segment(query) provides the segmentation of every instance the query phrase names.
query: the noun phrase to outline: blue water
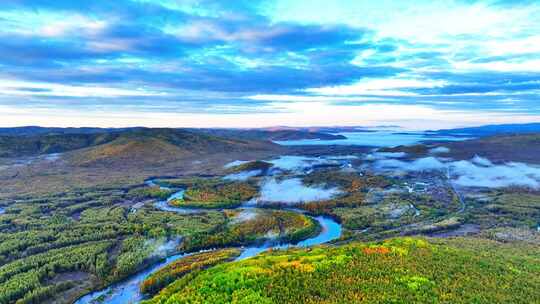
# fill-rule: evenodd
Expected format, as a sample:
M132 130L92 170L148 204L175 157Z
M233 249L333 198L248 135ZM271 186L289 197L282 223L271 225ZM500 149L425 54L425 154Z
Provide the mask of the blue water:
M327 217L320 216L315 218L320 224L322 229L319 235L312 238L307 239L298 243L297 246L302 247L308 247L326 243L339 238L341 235L341 225L332 219Z
M276 141L274 142L283 145L287 146L308 145L356 145L363 146L386 147L390 147L402 145L413 145L421 142L434 141L460 141L470 139L472 139L467 137L443 136L436 136L421 132L398 133L389 131L376 131L372 132L348 132L335 134L345 136L347 139L329 140L307 139L298 140Z
M144 295L140 292L139 287L146 277L157 271L163 267L188 255L189 254L180 254L169 257L165 260L129 277L123 281L114 284L102 290L91 293L81 298L74 303L78 304L107 303L117 304L138 303L144 299ZM295 244L288 243L280 244L269 242L260 246L251 246L243 249L241 254L236 260L245 259L256 255L269 249L282 249L295 246L302 247L307 247L322 244L336 239L341 236L341 225L327 217L320 216L314 218L321 225L321 231L318 235ZM175 212L184 214L201 212L201 209L192 209L169 206L168 202L175 198L182 198L185 191L181 190L171 195L166 201L156 202L155 207L161 210L171 212ZM153 186L156 185L151 181L146 184ZM303 213L301 210L290 209L290 210Z
M186 254L178 254L170 257L163 261L132 276L125 280L112 285L102 290L91 293L74 302L79 304L92 303L116 303L120 304L125 303L137 303L144 299L143 295L139 292L139 286L146 277L163 267L188 255Z
M291 244L287 243L283 244L276 244L271 242L258 246L251 246L244 249L241 254L236 260L240 260L252 257L269 249L285 249L291 247L308 247L323 244L339 238L341 235L341 225L336 222L332 219L324 216L320 216L315 218L318 222L321 227L321 232L316 236L302 241L297 244Z

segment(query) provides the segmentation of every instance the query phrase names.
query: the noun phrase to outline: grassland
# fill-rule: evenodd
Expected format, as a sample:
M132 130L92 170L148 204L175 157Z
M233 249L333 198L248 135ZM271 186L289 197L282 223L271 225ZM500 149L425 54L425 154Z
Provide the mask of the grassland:
M505 244L479 239L438 239L398 238L376 243L354 243L338 247L319 247L312 249L297 249L269 252L247 260L219 265L192 276L181 278L168 287L164 293L145 303L153 303L490 303L536 303L540 301L540 251L538 247L519 244Z

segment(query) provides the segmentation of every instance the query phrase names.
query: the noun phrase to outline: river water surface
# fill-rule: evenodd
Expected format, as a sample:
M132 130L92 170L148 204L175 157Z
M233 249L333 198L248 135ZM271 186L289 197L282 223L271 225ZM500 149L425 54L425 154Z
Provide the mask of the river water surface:
M147 277L161 268L180 259L190 254L178 254L169 257L165 260L133 275L100 291L93 292L84 296L75 302L76 304L99 303L107 303L118 304L137 303L144 299L144 295L139 291L139 286ZM240 260L252 257L271 248L274 249L280 249L292 247L307 247L322 244L336 239L341 236L341 225L329 217L320 216L313 218L318 222L321 227L320 233L316 236L302 241L296 244L290 243L284 243L268 242L262 245L243 247L241 255L235 260ZM197 209L174 207L168 204L169 201L176 198L182 198L184 191L182 190L175 193L165 201L156 202L155 207L164 211L186 214L201 212L201 209ZM302 212L302 211L294 209L287 209L296 212Z

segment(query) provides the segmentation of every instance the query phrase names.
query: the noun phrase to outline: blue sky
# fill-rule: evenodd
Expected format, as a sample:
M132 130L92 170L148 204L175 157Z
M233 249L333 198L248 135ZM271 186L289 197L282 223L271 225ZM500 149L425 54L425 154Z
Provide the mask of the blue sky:
M442 1L295 0L243 1L145 0L105 0L83 1L61 0L3 0L0 6L0 125L113 126L145 126L248 127L284 125L401 125L408 128L430 128L494 123L540 121L540 1L466 0Z

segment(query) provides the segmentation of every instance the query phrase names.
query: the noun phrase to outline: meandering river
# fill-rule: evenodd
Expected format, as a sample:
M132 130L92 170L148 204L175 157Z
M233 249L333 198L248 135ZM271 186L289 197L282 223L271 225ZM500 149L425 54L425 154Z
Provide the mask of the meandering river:
M133 275L124 280L107 287L102 290L93 292L84 296L75 302L76 304L97 303L109 303L116 304L137 303L144 299L144 295L140 292L139 287L146 277L157 271L161 268L190 254L178 254L168 257L167 259ZM341 225L328 217L321 216L313 218L318 222L321 227L321 231L317 236L306 239L296 244L290 243L284 243L268 242L262 245L243 247L242 254L235 260L242 260L254 256L271 248L278 249L298 246L299 247L307 247L322 244L336 239L341 236ZM166 201L160 201L155 204L155 207L164 211L186 214L201 212L201 209L182 208L170 206L168 202L175 198L182 198L184 190L173 193ZM302 211L294 209L289 210L301 213ZM149 183L155 184L151 180Z

